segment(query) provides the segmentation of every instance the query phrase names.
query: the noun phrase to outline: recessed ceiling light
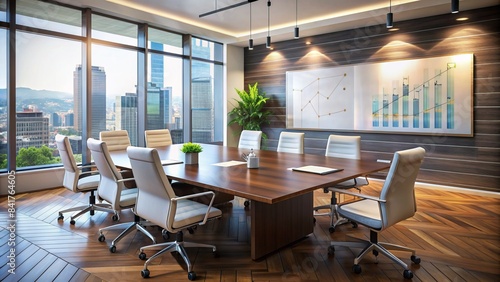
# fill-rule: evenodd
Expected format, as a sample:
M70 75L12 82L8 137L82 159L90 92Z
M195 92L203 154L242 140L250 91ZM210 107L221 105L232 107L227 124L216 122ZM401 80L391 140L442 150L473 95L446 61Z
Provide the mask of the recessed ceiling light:
M398 28L391 28L387 30L391 32L397 31L400 29Z
M462 17L460 18L455 19L458 21L465 21L469 19L470 18L464 17Z
M306 41L305 43L306 45L310 45L313 44L309 41Z

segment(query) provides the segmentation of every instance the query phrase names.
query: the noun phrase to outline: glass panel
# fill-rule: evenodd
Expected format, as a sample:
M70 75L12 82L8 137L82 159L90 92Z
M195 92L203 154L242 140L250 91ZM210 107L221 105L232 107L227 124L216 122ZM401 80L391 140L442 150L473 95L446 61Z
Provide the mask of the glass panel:
M0 0L0 21L6 21L6 6L7 0ZM5 42L4 40L3 42Z
M148 28L148 48L155 50L164 51L177 54L182 54L182 35L177 34L164 31L152 28Z
M93 44L92 47L92 107L92 125L91 136L94 138L99 138L99 131L122 130L127 130L130 138L131 144L135 146L138 144L137 125L137 93L136 89L137 81L137 52Z
M115 42L134 46L138 46L138 26L134 24L98 15L92 14L92 38Z
M73 118L75 110L74 106L79 104L74 102L74 86L73 75L75 66L81 64L81 56L82 50L80 42L22 32L17 32L17 38L23 38L17 41L16 46L17 50L16 57L17 64L16 83L16 125L17 133L16 137L17 167L26 167L49 164L60 163L55 146L54 137L57 132L72 136L73 149L75 154L81 154L81 135L74 128Z
M146 129L161 129L166 128L170 130L173 143L183 143L182 104L182 95L183 91L182 82L182 59L174 57L150 53L148 59L149 62L147 96L147 120Z
M200 58L210 60L214 60L214 43L209 41L196 38L192 38L192 56L196 58Z
M62 32L75 35L82 35L82 14L80 10L73 9L41 1L23 0L18 0L17 3L16 20L18 25L24 25L36 28Z
M7 93L7 74L6 76L7 68L7 56L6 49L7 31L4 29L0 29L0 42L3 42L0 45L0 172L7 168Z

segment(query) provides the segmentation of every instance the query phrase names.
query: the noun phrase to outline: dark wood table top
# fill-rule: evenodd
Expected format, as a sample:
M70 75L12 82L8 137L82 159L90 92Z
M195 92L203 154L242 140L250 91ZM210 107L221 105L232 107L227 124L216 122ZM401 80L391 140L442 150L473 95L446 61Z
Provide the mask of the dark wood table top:
M272 204L300 195L311 192L316 189L326 187L360 176L388 169L391 164L375 162L377 160L357 160L327 157L319 155L283 153L263 150L255 150L256 155L260 158L260 167L255 169L248 169L246 164L224 167L213 164L230 161L242 161L241 154L250 152L249 150L208 144L202 144L203 152L199 154L199 164L195 165L177 164L165 165L164 170L168 178L206 188L265 203ZM162 160L184 160L184 154L180 150L182 144L175 144L157 149ZM290 168L305 166L312 165L344 169L341 171L324 175L294 171ZM130 163L125 151L120 152L110 152L115 165L130 168Z

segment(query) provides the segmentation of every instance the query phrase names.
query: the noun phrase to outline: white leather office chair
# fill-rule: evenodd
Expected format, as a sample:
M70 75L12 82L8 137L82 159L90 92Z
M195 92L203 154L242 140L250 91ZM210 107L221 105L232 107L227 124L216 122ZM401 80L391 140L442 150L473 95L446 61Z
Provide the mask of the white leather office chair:
M146 130L145 133L145 137L146 147L151 148L156 148L161 146L165 146L173 144L173 143L170 132L168 129L156 129L154 130Z
M134 180L122 177L122 172L117 170L109 154L106 142L98 140L89 137L87 144L96 165L101 175L101 177L98 188L98 197L109 203L115 212L112 220L119 220L119 212L124 209L130 209L134 208L136 201L138 189L125 187L124 182ZM105 241L104 231L119 229L124 229L112 242L109 249L112 253L116 252L116 243L129 233L135 229L139 230L150 238L155 243L154 237L142 226L150 224L141 221L136 214L134 222L130 222L118 224L99 229L99 235L98 239L101 243Z
M106 142L107 148L109 152L114 151L122 150L125 151L127 147L131 145L130 139L127 131L125 130L116 130L114 131L101 131L100 134L100 140Z
M370 228L370 241L352 242L340 241L342 242L331 242L329 249L329 254L334 254L335 250L335 246L343 246L363 249L354 260L353 272L357 273L361 273L361 267L359 263L363 257L371 251L376 257L380 252L404 268L403 276L408 279L412 278L413 274L406 264L390 252L388 249L412 252L410 260L416 264L420 264L420 259L415 254L415 250L402 246L382 242L378 242L378 233L405 219L412 217L415 213L417 208L414 190L415 183L425 152L424 148L419 147L401 151L395 153L386 179L379 196L380 197L376 197L339 190L343 193L354 195L363 199L353 202L339 204L337 209L339 214L344 217Z
M353 159L361 159L361 136L351 136L333 135L333 134L329 136L326 148L325 156L331 157ZM325 209L329 209L329 213L315 213L315 215L326 215L330 216L330 222L329 233L334 233L336 226L349 222L345 218L341 218L336 211L337 201L337 193L333 192L330 188L346 189L355 188L359 191L362 186L368 185L369 183L366 177L358 177L358 178L347 180L332 187L324 188L324 193L332 192L331 197L330 205L327 205L314 207L314 211ZM355 221L352 225L356 226Z
M278 143L277 150L279 152L286 152L290 153L303 154L304 152L304 133L286 132L281 132L280 135Z
M60 211L59 212L58 220L64 219L64 213L78 211L71 216L70 220L70 224L75 225L75 219L88 211L92 216L96 210L100 211L111 212L113 211L108 204L104 204L96 203L95 190L96 192L100 180L100 176L97 171L82 171L85 169L90 169L96 166L95 165L81 166L77 165L73 153L68 137L58 134L55 137L56 145L64 167L64 171L63 186L75 193L79 193L90 192L88 205L75 207Z
M152 223L161 227L171 233L176 233L176 241L151 245L140 248L139 258L144 260L146 257L145 250L153 248L162 248L160 251L150 257L144 264L144 269L140 272L143 278L149 277L150 273L147 266L157 257L166 252L177 251L186 263L188 270L188 279L193 281L196 277L196 273L192 271L192 265L186 253L185 247L204 247L211 248L215 254L217 248L212 245L184 242L182 230L199 225L204 225L207 221L220 217L222 213L219 209L212 207L215 195L212 191L205 192L178 197L174 192L164 172L156 149L152 148L129 147L127 150L139 190L137 200L135 211L138 216L148 220ZM208 205L193 201L191 199L207 195L212 197Z
M241 134L239 139L238 148L243 149L249 149L260 150L261 144L262 135L262 131L246 130L242 130Z

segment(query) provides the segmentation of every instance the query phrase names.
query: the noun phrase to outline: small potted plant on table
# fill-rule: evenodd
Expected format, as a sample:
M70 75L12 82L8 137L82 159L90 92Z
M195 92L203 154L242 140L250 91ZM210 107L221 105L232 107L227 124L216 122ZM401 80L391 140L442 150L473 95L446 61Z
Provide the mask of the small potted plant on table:
M198 154L203 151L203 147L199 144L188 142L189 143L184 143L181 149L182 152L185 153L185 164L198 164Z

